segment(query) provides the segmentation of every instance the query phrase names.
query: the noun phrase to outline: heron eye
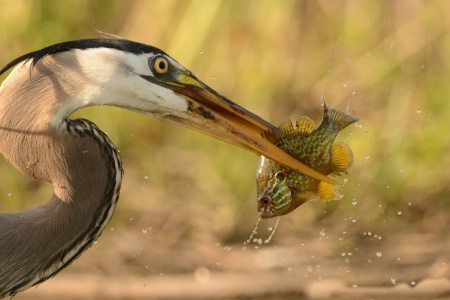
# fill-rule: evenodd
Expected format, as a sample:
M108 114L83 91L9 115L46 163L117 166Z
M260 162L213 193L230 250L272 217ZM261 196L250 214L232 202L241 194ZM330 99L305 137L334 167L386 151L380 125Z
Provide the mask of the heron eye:
M151 67L154 72L154 73L162 75L163 74L167 73L169 70L169 64L168 60L164 57L160 56L154 57L151 63Z

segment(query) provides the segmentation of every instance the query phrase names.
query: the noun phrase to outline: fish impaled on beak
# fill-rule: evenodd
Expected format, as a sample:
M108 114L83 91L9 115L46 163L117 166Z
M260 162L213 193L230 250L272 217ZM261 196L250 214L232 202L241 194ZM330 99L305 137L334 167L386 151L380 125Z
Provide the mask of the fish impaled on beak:
M189 73L179 74L179 85L171 85L171 89L178 94L183 96L188 102L189 109L189 118L180 118L176 116L167 116L173 121L177 123L182 124L218 139L240 147L273 160L296 171L321 181L327 182L331 184L335 184L334 180L308 166L290 155L275 145L264 137L266 133L275 130L275 126L252 113L211 89Z
M298 118L295 127L290 120L281 124L276 130L269 132L267 138L275 143L279 147L324 175L338 175L346 171L352 165L353 157L351 149L345 144L340 142L334 143L335 138L340 131L349 125L359 120L356 116L334 110L324 102L324 116L321 124L317 128L314 121L305 116ZM271 159L263 156L258 167L257 178L257 195L258 211L261 218L270 218L287 214L308 201L315 200L337 200L343 197L334 185L286 167Z

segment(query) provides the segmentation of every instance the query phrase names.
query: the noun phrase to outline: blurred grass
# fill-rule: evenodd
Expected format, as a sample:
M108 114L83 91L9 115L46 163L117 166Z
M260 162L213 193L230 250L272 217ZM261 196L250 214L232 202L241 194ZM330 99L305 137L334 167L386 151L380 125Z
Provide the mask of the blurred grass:
M375 232L388 239L393 229L410 233L421 232L437 235L442 228L449 228L450 139L446 133L450 117L450 102L446 99L450 93L450 59L449 18L450 2L441 1L114 1L0 1L0 61L2 65L22 54L60 41L101 36L96 30L157 46L167 52L213 88L267 120L277 124L286 119L306 115L319 122L322 117L321 99L325 97L331 106L360 116L362 120L339 136L354 150L355 161L343 190L346 196L339 202L306 204L282 220L275 242L288 245L293 240L318 237L321 230L325 229L337 254L343 249L373 247L373 242L366 242L367 232ZM188 130L118 109L101 107L86 109L75 114L93 120L109 135L119 148L124 159L125 175L120 204L109 228L113 232L123 230L140 237L143 230L151 228L152 237L127 246L132 253L152 240L155 249L167 249L190 245L241 243L248 237L257 219L255 193L256 156ZM0 160L0 210L15 211L34 207L49 197L52 186L28 181L4 160ZM103 251L115 239L111 232L101 237ZM143 263L135 268L140 272L148 272ZM99 249L91 255L102 255Z

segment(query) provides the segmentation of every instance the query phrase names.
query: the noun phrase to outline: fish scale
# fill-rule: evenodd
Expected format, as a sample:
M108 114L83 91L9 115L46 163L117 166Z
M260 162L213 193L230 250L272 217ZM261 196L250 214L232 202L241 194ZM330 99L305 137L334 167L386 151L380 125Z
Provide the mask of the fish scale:
M338 133L347 126L359 120L359 118L350 114L337 111L328 106L324 100L324 115L321 124L317 127L315 122L306 116L299 117L294 125L290 120L282 123L277 129L265 134L265 138L287 153L325 175L339 175L344 172L352 165L353 157L351 149L345 144L340 142L334 143ZM261 157L257 175L257 190L258 212L262 218L269 218L289 213L302 204L311 200L334 200L342 197L335 186L315 179L291 169L265 157Z

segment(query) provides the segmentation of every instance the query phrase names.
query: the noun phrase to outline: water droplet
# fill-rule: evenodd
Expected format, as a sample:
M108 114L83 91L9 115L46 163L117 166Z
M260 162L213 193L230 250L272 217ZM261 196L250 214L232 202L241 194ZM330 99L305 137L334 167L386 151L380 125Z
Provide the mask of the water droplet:
M110 229L110 232L114 232L115 230L114 226L113 228L112 226Z
M380 252L376 252L376 256L379 258L382 257L382 253Z
M217 261L216 264L217 266L221 266L221 262L219 261Z
M9 196L7 197L9 197L13 196L12 195L11 191L10 193L9 191L7 195Z
M357 288L359 286L357 284L353 284L352 286L353 288Z
M396 283L396 279L393 277L390 278L392 284L395 285Z
M416 109L416 113L420 114L421 113L421 109Z
M346 263L349 263L350 261L350 259L348 257L344 259L345 264Z
M319 233L321 237L324 237L326 235L324 231L324 229L322 229Z
M308 272L312 272L313 270L314 269L310 266L308 266L307 269Z
M144 176L144 179L147 180L148 178L148 176Z
M397 213L399 216L402 215L402 211L398 211Z
M212 79L215 80L216 80L216 76L212 76Z
M143 228L145 229L142 229L142 233L145 234L147 233L147 229Z
M400 169L399 172L402 173L405 171L402 169Z
M226 252L230 252L233 248L232 246L226 246L222 249Z
M343 83L342 85L343 87L347 87L347 83Z
M272 231L273 229L273 227L269 226L268 229L268 231Z
M352 199L352 205L356 205L357 203L356 199Z
M203 51L199 51L199 54L202 55L203 53Z
M416 284L416 282L415 281L411 281L410 284L411 286L415 286Z

